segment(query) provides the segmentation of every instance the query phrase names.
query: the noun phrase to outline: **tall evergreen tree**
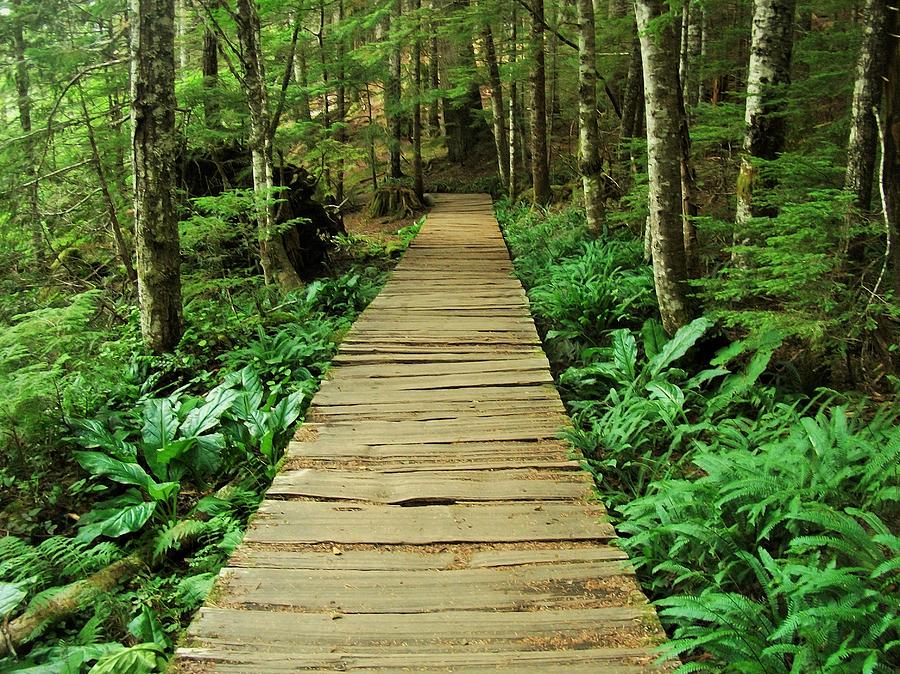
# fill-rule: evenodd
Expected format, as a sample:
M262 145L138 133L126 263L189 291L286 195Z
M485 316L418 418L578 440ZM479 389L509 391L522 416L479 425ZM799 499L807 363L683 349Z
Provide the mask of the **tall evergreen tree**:
M175 15L174 0L130 0L131 33L130 37L132 114L132 159L139 304L143 338L150 349L158 353L173 350L183 334L179 232L173 196L175 185L174 165L177 142L175 134Z

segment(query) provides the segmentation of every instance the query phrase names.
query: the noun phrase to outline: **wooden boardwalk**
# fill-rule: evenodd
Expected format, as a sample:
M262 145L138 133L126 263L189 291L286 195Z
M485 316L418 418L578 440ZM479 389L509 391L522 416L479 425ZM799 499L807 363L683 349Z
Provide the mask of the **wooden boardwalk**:
M592 499L591 479L567 455L566 445L554 438L567 420L530 314L525 293L516 278L487 195L440 196L424 227L379 296L355 323L288 454L288 459L208 601L194 621L175 662L183 672L501 672L562 674L653 671L652 646L663 638L658 623L628 568L626 555L608 543L615 536L602 507Z

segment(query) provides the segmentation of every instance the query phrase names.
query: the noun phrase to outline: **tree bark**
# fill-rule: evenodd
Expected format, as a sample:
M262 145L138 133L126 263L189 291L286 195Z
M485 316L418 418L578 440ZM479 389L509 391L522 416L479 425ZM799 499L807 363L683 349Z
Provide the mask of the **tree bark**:
M544 0L532 0L531 42L532 64L530 83L532 94L531 121L532 184L534 196L534 202L538 204L549 204L551 197L549 170L546 106L544 36Z
M235 17L241 50L241 61L243 72L242 83L247 100L250 114L250 144L254 191L257 201L258 236L262 269L267 283L277 283L282 289L291 289L301 285L301 279L290 261L281 236L275 229L272 135L274 131L270 125L264 63L260 43L260 22L255 0L237 0L237 13Z
M506 125L506 118L502 86L499 67L491 28L489 24L483 29L483 36L485 44L485 58L488 68L491 91L492 114L495 145L497 153L500 178L503 185L508 185L508 170L509 144Z
M599 135L597 102L596 33L594 10L592 0L577 0L579 35L578 43L579 47L579 167L582 178L584 204L587 223L592 232L600 232L602 216L602 200L601 185L602 165L599 150Z
M857 65L853 96L845 188L854 195L856 206L864 211L870 208L874 181L877 150L879 143L875 109L880 108L882 93L882 76L887 55L887 0L866 0L862 10L863 38Z
M221 126L219 107L215 91L218 86L218 37L213 29L207 28L204 33L204 39L202 57L202 69L204 96L203 102L204 118L207 128L213 129Z
M14 11L12 25L14 56L16 64L14 75L20 126L24 136L24 151L25 171L28 185L26 189L27 215L27 228L30 233L35 257L39 267L43 267L45 256L43 237L42 217L39 199L39 182L35 160L34 141L30 135L32 131L30 81L25 55L26 45L21 9L21 0L13 0Z
M703 38L704 7L696 2L685 3L684 11L687 17L687 26L683 66L680 74L682 85L683 99L687 108L691 110L697 106L699 99L699 70L701 63L701 57Z
M399 35L401 14L402 10L401 0L393 0L391 6L389 30L388 32L391 43L389 66L389 75L385 83L385 109L389 126L389 139L390 173L392 178L397 179L403 177L401 162L402 120L400 109L402 92L401 85L401 67L402 47Z
M677 40L671 23L651 24L664 14L663 0L635 0L635 11L641 44L644 79L647 128L651 245L655 287L664 329L671 334L690 321L692 313L686 289L687 271L684 245L681 171L683 110L679 100L680 89L676 61L670 57L677 52Z
M424 183L421 140L422 130L421 97L422 65L422 46L420 37L421 31L421 21L418 17L421 9L421 0L414 0L413 7L417 17L417 26L413 57L414 65L414 85L413 130L413 159L414 191L421 202L424 196Z
M746 133L743 148L744 152L738 181L735 244L747 243L746 227L751 217L776 216L778 211L770 207L762 208L752 202L758 171L754 159L774 160L783 149L786 133L786 121L784 117L784 92L790 81L790 69L793 41L793 24L796 0L756 0L753 16L745 114ZM744 264L739 254L735 260L740 264Z
M900 37L900 10L891 3L888 8L887 31L889 38L884 74L884 122L883 173L882 186L885 214L891 244L889 254L892 273L892 282L895 298L900 296L900 233L898 223L900 216Z
M641 46L639 38L635 30L632 46L632 51L623 95L621 127L620 135L623 140L629 139L639 136L643 129L644 99L643 67L641 53Z
M429 136L433 138L441 136L439 109L440 107L440 98L436 95L440 88L439 67L439 55L437 33L433 22L429 22L429 68L428 73L431 90L433 98L428 109L428 126ZM431 9L435 11L435 5L434 0L431 0L430 5Z
M170 351L176 347L183 333L178 224L174 203L176 139L175 134L175 89L174 0L130 0L131 39L132 159L138 289L142 335L149 348L157 353Z
M518 159L519 153L518 149L521 142L518 132L518 121L520 114L518 88L515 76L510 78L509 95L510 101L509 105L508 134L509 149L508 158L508 195L513 202L517 197L519 184L519 164ZM517 5L513 2L512 9L512 14L510 40L510 63L513 67L517 60L518 49L517 45L518 35L518 26Z
M341 143L345 143L347 139L347 133L345 127L347 113L346 90L345 81L346 77L345 58L346 51L344 38L340 33L340 25L345 19L344 0L337 0L337 6L335 12L335 24L339 25L336 50L337 70L336 111L338 127L335 133L335 139ZM335 192L335 198L338 205L342 204L344 200L344 181L345 177L343 156L338 156L337 161L338 165Z

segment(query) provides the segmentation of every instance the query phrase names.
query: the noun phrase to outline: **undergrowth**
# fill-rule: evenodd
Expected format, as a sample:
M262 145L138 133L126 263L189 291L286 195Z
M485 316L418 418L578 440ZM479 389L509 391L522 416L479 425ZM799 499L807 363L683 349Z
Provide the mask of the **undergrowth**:
M87 593L69 614L46 622L0 664L3 672L112 673L163 672L179 634L206 596L218 572L241 539L245 525L279 467L283 451L346 330L383 284L382 260L361 253L355 266L341 276L316 280L288 295L259 285L259 279L193 283L186 287L187 332L175 353L154 357L141 349L136 317L127 306L107 306L99 293L84 293L52 307L25 312L0 329L0 449L8 460L0 470L2 526L8 534L0 539L0 622L11 626L22 615L34 614L97 574L136 559L137 576L119 578L122 589L115 593ZM413 226L400 233L399 253L418 231Z
M653 313L652 284L635 240L589 239L579 208L550 213L500 205L498 214L519 275L532 299L532 308L561 369L558 383L576 423L565 435L579 450L614 518L646 592L655 600L661 620L671 636L662 656L681 659L680 672L826 673L891 672L900 670L900 618L897 587L900 582L900 539L897 535L900 493L900 412L855 394L820 388L809 396L783 384L773 366L800 330L785 330L788 312L758 329L726 333L736 340L728 345L712 318L699 318L668 339Z

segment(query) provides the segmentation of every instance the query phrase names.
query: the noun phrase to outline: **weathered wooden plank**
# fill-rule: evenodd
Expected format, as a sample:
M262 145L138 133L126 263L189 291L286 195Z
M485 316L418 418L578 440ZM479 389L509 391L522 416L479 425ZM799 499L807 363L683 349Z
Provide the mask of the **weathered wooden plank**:
M324 380L319 392L327 399L336 393L363 394L369 399L375 394L392 392L441 390L467 388L489 388L503 387L510 390L506 396L515 400L517 392L510 389L517 389L529 385L551 384L552 380L549 372L541 370L528 370L505 372L486 372L478 374L444 375L392 377L371 380L363 384L350 380ZM429 395L422 395L419 399L428 400ZM472 400L480 399L478 395L473 395Z
M330 613L275 612L210 608L201 609L199 618L189 630L188 638L198 646L229 651L251 651L289 653L326 653L334 649L346 654L377 653L416 653L441 655L456 652L499 652L579 649L649 645L655 636L653 612L644 607L627 607L538 611L497 612L463 611L415 614L340 614L338 620ZM298 644L298 635L302 635L302 642Z
M525 372L537 370L543 372L547 372L548 364L546 359L536 356L513 359L502 359L490 361L467 361L462 359L456 362L448 362L413 364L407 363L368 365L353 365L345 364L331 369L328 374L328 379L381 378L419 376L430 376L457 374L470 374L475 375L488 372Z
M518 651L510 653L442 653L439 658L425 654L358 654L326 653L296 655L292 652L280 653L261 653L257 651L237 651L233 645L226 655L215 649L185 648L177 650L182 674L199 674L203 672L215 672L219 674L245 674L252 672L323 674L337 671L358 674L384 674L388 672L418 672L424 674L448 673L465 674L484 674L497 672L511 674L642 674L661 671L654 666L655 655L646 648L624 648L530 651Z
M563 428L563 418L532 417L525 424L512 417L483 417L468 420L442 419L423 421L411 420L391 421L369 420L333 421L326 424L309 425L318 430L320 440L324 442L347 442L351 443L368 442L379 445L420 443L425 444L446 444L466 442L488 442L512 440L528 441L558 438Z
M329 442L322 440L290 442L286 451L289 458L331 460L374 460L384 462L416 461L421 463L427 461L448 463L452 461L461 462L484 463L519 460L523 463L534 461L567 461L571 449L566 443L554 440L523 442L519 441L491 442L436 443L380 444L360 442L350 443L345 441Z
M286 610L312 612L333 611L341 613L426 613L446 611L516 611L639 605L646 603L628 569L618 560L603 562L524 566L511 573L509 568L491 568L403 571L311 569L227 568L220 573L216 592L220 598L218 607Z
M425 471L403 474L367 471L297 469L283 471L276 477L267 493L269 498L315 498L325 500L343 500L387 504L413 504L506 501L559 501L583 499L591 494L587 476L576 473L550 473L528 470L487 471L462 473L458 471Z
M599 521L606 513L600 505L543 503L539 505L523 503L495 503L488 505L455 504L410 508L400 506L357 504L350 505L302 501L277 501L265 500L244 537L251 542L373 544L404 545L469 542L507 542L585 540L607 540L614 537L614 531L608 523Z

